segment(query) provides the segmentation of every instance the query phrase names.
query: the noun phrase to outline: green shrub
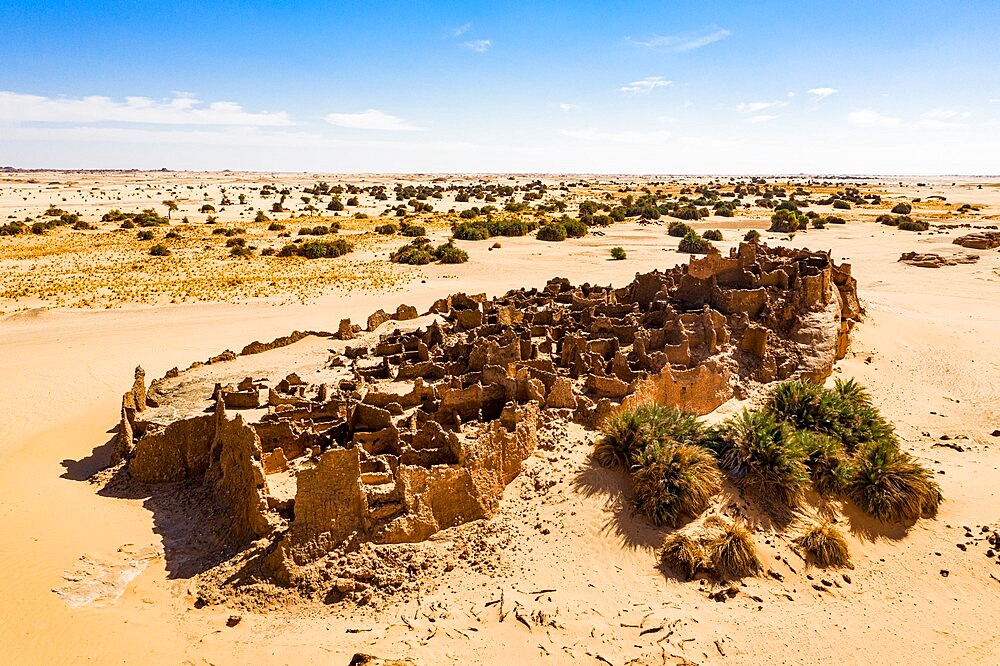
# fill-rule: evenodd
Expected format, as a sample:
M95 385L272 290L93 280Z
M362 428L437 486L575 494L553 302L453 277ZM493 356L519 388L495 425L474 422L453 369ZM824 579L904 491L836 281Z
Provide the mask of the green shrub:
M226 242L226 247L246 247L246 239L241 237L235 237L229 238Z
M758 230L749 230L744 236L743 241L753 243L758 243L761 236Z
M230 256L234 257L243 258L248 258L252 257L254 253L252 249L249 248L244 245L237 245L232 247L230 254Z
M809 219L803 214L796 210L786 209L779 209L774 212L771 217L771 224L768 230L772 232L792 233L796 231L805 229Z
M606 419L599 427L601 437L596 441L593 456L596 462L604 466L626 470L631 469L642 450L649 446L664 442L672 442L680 444L701 445L708 436L703 425L694 414L673 407L651 402L620 410Z
M847 210L851 209L851 205L846 201L838 199L833 201L832 206L834 209L841 210Z
M401 226L400 231L400 235L407 237L421 237L426 236L426 227L422 225L409 224L404 222Z
M727 420L720 430L723 446L720 459L724 468L741 482L743 486L763 499L773 500L784 506L793 507L797 505L810 478L806 462L806 451L802 448L803 442L794 436L794 430L765 411L749 411L744 409L741 413Z
M891 209L891 213L899 215L909 215L912 211L912 205L907 202L899 202Z
M668 235L674 237L683 238L689 233L693 231L693 228L684 223L674 220L669 222L668 227Z
M386 223L375 227L374 231L379 234L386 235L394 235L399 232L399 227L393 223Z
M281 257L300 256L308 259L331 258L339 257L352 251L354 246L345 240L340 238L332 240L310 240L300 244L287 244L277 253Z
M266 229L269 231L282 231L286 229L286 226L280 223L276 222L271 222Z
M538 240L558 242L563 241L567 238L567 232L565 227L561 224L557 222L550 222L539 228L535 236Z
M154 232L150 230L142 230L137 233L137 239L141 241L145 241L154 240L155 236Z
M846 491L853 474L851 462L842 445L836 438L826 435L804 431L796 431L793 436L799 438L799 446L807 452L806 462L813 487L821 496L838 496Z
M152 246L149 251L149 254L153 256L163 257L164 256L169 256L171 252L167 246L161 243L159 243Z
M840 216L829 215L825 217L826 224L834 224L841 225L846 224L846 220Z
M573 218L569 218L563 221L562 225L566 233L566 237L571 238L580 238L585 236L588 232L588 228L585 223L578 219Z
M709 252L711 245L708 241L703 238L695 231L692 228L679 243L678 251L695 254L705 254Z
M702 236L705 240L712 241L723 241L723 236L720 230L710 230L705 231Z
M929 471L900 449L894 441L883 440L865 445L859 452L856 459L856 472L849 485L849 496L862 509L880 521L887 522L914 520L923 516L934 515L942 499L940 488Z
M859 445L874 441L895 440L893 425L885 420L871 403L865 390L853 380L843 381L838 379L833 390L827 389L819 384L802 380L783 382L773 389L765 404L765 409L778 420L787 422L792 428L829 435L836 438L849 453L853 453Z
M610 254L613 260L625 260L627 257L627 253L621 246L617 246L610 249Z
M656 403L647 403L621 410L608 417L599 425L600 437L596 440L593 455L594 460L603 466L625 470L629 470L634 464L639 453L646 448L660 441L663 435L661 424L666 417L666 408Z
M443 264L459 264L466 263L469 258L467 252L455 246L449 242L438 247L435 252L436 258Z
M472 241L486 240L492 236L489 230L484 224L477 224L465 222L455 226L453 230L453 236L455 239Z
M428 239L421 237L397 249L390 256L392 262L413 265L425 265L431 263L435 260L434 252Z
M711 499L721 490L720 475L714 456L706 449L693 445L669 443L657 443L647 447L639 453L633 471L634 503L637 510L648 517L657 526L667 525L675 527L701 514L708 506Z
M899 222L898 227L900 230L915 231L926 231L929 229L929 225L926 221L918 220L904 220Z

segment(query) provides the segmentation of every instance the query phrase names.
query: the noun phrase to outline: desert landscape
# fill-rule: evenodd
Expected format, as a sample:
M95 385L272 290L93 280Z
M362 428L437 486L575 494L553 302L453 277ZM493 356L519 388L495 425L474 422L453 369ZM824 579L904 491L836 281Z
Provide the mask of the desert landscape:
M360 655L404 663L827 663L853 659L863 644L867 663L992 663L1000 646L992 615L1000 598L996 475L1000 461L1000 368L993 348L1000 263L1000 185L988 178L698 177L575 175L378 175L7 170L0 175L0 295L4 418L0 425L2 560L2 643L12 663L92 662L200 663L366 663ZM900 495L883 497L875 470L896 461Z
M1000 173L999 3L706 1L568 2L52 2L6 3L0 17L0 663L19 664L438 666L442 664L644 666L827 664L1000 665Z

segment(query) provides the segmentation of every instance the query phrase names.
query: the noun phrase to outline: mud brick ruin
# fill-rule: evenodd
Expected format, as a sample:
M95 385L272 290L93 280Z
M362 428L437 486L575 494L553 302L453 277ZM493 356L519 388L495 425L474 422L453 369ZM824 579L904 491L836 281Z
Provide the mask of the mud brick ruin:
M227 352L181 372L175 369L146 388L142 369L124 400L112 464L124 464L132 478L149 484L187 480L204 483L217 500L234 546L268 535L276 544L268 561L274 579L293 583L298 571L335 550L348 551L366 542L381 544L423 541L439 530L494 515L504 491L535 447L547 410L555 410L592 428L623 402L654 399L704 415L732 397L744 397L751 386L798 376L823 381L846 351L850 329L861 313L849 265L835 266L828 254L743 243L727 257L715 252L670 270L639 275L626 287L573 286L565 279L551 279L542 289L516 290L494 299L456 294L438 301L421 317L413 307L400 306L393 316L380 310L369 318L366 332L344 320L336 333L296 333L269 343L252 343L239 354Z

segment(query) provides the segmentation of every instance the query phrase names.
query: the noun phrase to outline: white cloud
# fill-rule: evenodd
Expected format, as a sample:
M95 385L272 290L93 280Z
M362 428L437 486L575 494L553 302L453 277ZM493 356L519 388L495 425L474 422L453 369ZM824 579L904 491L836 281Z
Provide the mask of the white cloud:
M472 26L471 22L467 22L455 28L451 32L451 36L457 38L464 34L470 30Z
M869 108L863 108L852 111L848 114L847 119L851 124L865 126L871 126L894 127L898 126L902 123L898 117L888 116Z
M388 114L378 109L370 109L357 113L332 113L324 116L325 121L336 126L354 129L385 131L418 131L422 129L396 116Z
M479 39L463 42L461 45L462 47L477 53L485 53L491 48L492 44L491 39Z
M770 101L768 102L762 101L756 102L742 102L737 105L737 110L742 113L748 113L753 114L764 110L783 107L788 105L788 101Z
M560 135L587 141L597 141L633 144L657 144L666 142L671 136L671 132L664 130L659 130L647 132L628 130L608 132L593 128L578 130L559 130Z
M922 118L926 119L946 121L951 120L962 120L966 119L971 115L971 111L959 111L954 109L944 108L936 108L928 111L922 114Z
M577 104L567 103L561 103L557 106L559 106L560 110L566 112L574 110L578 108Z
M660 76L650 76L639 80L630 82L620 87L618 91L628 94L637 94L648 93L656 89L670 86L673 82Z
M767 122L771 121L780 117L781 116L770 114L761 114L748 117L746 122L755 123L760 123Z
M821 100L829 96L837 93L839 91L837 89L829 87L818 87L807 90L807 92L813 95L815 95L817 100Z
M712 26L696 33L668 35L661 35L653 34L650 38L643 40L635 40L630 37L625 39L634 46L678 53L686 52L700 48L729 37L733 32L716 26Z
M180 125L266 126L288 126L294 124L286 112L246 112L238 103L221 101L205 104L190 95L177 94L172 98L157 100L140 96L131 96L118 101L102 96L91 96L80 98L48 97L0 90L0 121L62 123L98 123L105 122Z

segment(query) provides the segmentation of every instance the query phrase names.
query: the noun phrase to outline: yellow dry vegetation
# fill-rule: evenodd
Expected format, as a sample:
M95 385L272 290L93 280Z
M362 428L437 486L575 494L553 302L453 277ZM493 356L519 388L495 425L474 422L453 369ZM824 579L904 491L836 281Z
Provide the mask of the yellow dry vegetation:
M214 229L236 228L236 225L177 225L153 228L154 239L143 241L137 239L138 229L103 229L95 231L52 230L43 235L21 235L0 238L0 303L11 301L16 309L30 306L113 307L135 303L144 304L208 301L236 302L257 297L306 302L333 289L392 291L419 275L419 270L393 264L374 255L388 249L400 240L371 232L380 219L306 217L281 220L290 236L282 237L278 231L267 231L267 223L238 223L247 232L232 236L246 239L246 245L257 249L251 258L231 257L226 235L212 233ZM290 241L343 238L355 245L353 253L334 259L306 259L298 257L260 256L263 248L278 250ZM335 219L341 223L341 234L297 237L298 228L328 225ZM160 242L170 250L170 256L150 256L149 249ZM167 232L176 232L180 238L165 239Z

